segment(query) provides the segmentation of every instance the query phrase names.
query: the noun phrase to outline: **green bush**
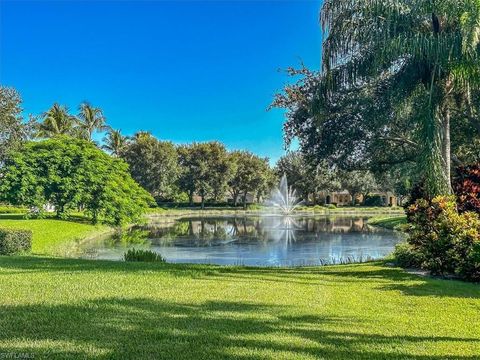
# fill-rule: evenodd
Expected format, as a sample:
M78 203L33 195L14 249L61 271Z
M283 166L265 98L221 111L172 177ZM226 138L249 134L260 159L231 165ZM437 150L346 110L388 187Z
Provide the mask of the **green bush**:
M409 230L410 234L408 242L411 246L413 252L421 255L422 259L421 267L430 271L434 274L455 274L465 279L476 281L480 280L480 219L477 213L467 212L460 214L457 210L455 197L438 197L430 201L421 199L409 208L409 216L411 224Z
M332 204L327 204L325 207L328 209L336 209L337 207L335 203L330 203Z
M145 250L132 248L127 251L124 255L124 260L128 262L165 262L166 260L159 254L153 251L149 250Z
M382 196L378 195L367 195L363 203L364 206L377 207L381 207L385 206L384 200L383 200Z
M1 229L0 230L0 255L10 255L17 254L23 252L30 251L32 243L32 232L27 230Z
M423 261L423 257L421 253L413 248L413 246L407 243L402 242L396 245L393 255L398 266L406 268L417 268L421 267Z

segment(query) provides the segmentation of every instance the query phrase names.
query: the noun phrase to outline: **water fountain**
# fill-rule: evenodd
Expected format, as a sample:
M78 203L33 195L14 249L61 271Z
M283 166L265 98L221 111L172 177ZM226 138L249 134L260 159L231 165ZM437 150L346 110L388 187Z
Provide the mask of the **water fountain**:
M286 174L284 174L281 179L279 186L272 191L271 196L267 203L269 205L284 215L288 215L292 214L295 209L301 204L301 202L296 195L296 191L292 188L288 186Z

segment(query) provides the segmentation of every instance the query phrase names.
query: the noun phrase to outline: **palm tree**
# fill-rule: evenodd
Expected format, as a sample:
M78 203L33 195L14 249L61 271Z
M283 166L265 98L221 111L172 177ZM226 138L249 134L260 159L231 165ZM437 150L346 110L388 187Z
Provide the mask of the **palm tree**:
M109 129L108 134L103 138L104 144L102 148L110 152L114 156L119 157L127 145L128 137L121 135L121 130Z
M57 103L55 103L49 110L42 115L43 120L38 126L38 135L41 137L52 137L60 135L73 135L76 121L76 118L70 114L68 108Z
M103 131L109 129L105 122L106 120L101 109L93 106L87 102L82 102L79 107L78 122L78 127L80 136L88 140L91 140L92 136L95 131Z
M413 115L420 129L421 159L420 167L426 182L426 187L431 196L451 192L450 175L450 132L452 112L458 103L458 99L464 99L464 103L471 104L471 92L480 86L480 0L325 0L321 12L321 20L324 37L322 52L322 81L319 102L334 95L338 91L388 81L388 88L381 91L393 89L402 95L396 100L399 106L415 98L423 98L424 109L415 109Z

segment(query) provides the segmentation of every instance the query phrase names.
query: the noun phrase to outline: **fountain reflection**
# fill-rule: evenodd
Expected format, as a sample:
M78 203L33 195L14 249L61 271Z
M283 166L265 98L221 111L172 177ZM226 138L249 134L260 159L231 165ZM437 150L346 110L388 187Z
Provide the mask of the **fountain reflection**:
M109 239L83 245L83 252L79 256L107 259L120 259L126 249L133 247L151 249L160 253L170 262L189 262L202 263L260 265L264 266L283 265L310 265L323 263L338 262L344 259L374 259L386 256L393 250L395 244L402 239L399 235L391 231L368 227L365 218L339 217L332 218L322 217L288 216L260 216L252 217L186 218L163 224L152 224L135 228Z

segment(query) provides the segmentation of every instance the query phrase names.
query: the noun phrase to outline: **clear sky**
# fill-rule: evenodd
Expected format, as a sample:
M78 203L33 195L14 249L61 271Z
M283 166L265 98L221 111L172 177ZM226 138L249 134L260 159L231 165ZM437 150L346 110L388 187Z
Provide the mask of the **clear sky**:
M10 1L0 0L0 84L15 87L23 96L25 113L39 114L56 102L67 105L75 113L80 101L87 100L103 109L109 124L129 135L138 130L150 131L159 138L179 143L197 141L220 140L230 149L247 149L274 161L283 154L282 126L283 120L282 110L265 111L275 94L288 80L285 74L277 70L303 63L314 69L319 68L321 36L318 20L320 1L139 1L135 2L121 1Z

